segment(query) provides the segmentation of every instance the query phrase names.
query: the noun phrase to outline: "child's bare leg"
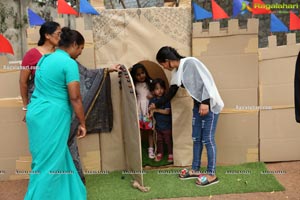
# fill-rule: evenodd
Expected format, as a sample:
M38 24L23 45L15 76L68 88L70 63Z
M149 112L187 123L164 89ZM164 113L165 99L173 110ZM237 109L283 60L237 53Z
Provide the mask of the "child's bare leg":
M153 146L154 147L153 132L152 130L148 130L147 132L148 136L148 144L149 142L148 154L149 158L153 159L154 158L155 158L154 150Z
M148 137L149 147L152 147L153 149L154 145L153 132L154 131L147 131L148 133Z

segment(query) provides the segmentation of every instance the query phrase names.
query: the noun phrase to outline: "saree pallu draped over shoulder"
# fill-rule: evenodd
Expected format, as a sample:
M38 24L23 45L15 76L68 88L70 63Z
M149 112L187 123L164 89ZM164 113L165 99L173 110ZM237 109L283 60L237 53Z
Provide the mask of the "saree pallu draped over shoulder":
M110 78L108 70L103 68L101 69L88 69L82 65L78 62L79 71L80 75L80 87L86 120L87 133L100 133L104 132L107 133L111 131L113 126L113 112L111 96L111 89ZM82 180L85 180L78 150L76 138L77 128L79 124L77 118L73 115L68 143L73 159L75 165Z

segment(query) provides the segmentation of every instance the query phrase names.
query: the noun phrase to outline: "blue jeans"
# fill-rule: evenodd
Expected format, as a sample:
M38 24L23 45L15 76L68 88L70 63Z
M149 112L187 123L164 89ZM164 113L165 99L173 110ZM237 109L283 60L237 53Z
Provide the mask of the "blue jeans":
M199 108L200 104L198 102L194 101L193 115L192 124L192 128L193 150L193 154L192 169L196 171L200 171L201 161L201 157L203 146L204 145L206 146L208 163L207 168L207 173L211 175L215 175L216 163L216 150L215 135L216 127L219 115L220 114L214 114L210 110L208 114L204 116L200 116L199 112Z

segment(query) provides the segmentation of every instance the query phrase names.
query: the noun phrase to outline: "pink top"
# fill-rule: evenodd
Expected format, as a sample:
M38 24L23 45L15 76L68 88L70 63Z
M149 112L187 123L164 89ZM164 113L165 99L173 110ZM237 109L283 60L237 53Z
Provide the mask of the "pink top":
M145 82L143 83L136 83L135 86L136 91L137 95L137 101L139 115L140 114L144 115L142 116L147 116L148 114L149 98L148 100L147 95L151 94L148 88L146 83Z

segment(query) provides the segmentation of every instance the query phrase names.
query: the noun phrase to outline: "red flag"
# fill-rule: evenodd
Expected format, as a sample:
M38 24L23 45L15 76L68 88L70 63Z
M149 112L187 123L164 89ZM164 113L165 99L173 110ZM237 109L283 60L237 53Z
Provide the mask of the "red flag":
M14 55L14 52L12 46L8 40L1 34L0 35L0 45L1 43L0 48L0 53L9 53L13 55Z
M216 0L212 0L212 7L213 19L220 19L229 18L229 17L225 12L215 1Z
M73 9L69 4L68 6L68 3L63 0L58 0L58 13L61 14L65 14L78 15L77 11Z
M290 30L300 30L300 18L298 18L296 14L294 14L291 10L290 12L290 27L289 25Z
M270 14L271 12L272 11L268 8L266 8L266 6L264 2L261 1L263 0L253 0L252 7L252 13L256 15L261 14Z

